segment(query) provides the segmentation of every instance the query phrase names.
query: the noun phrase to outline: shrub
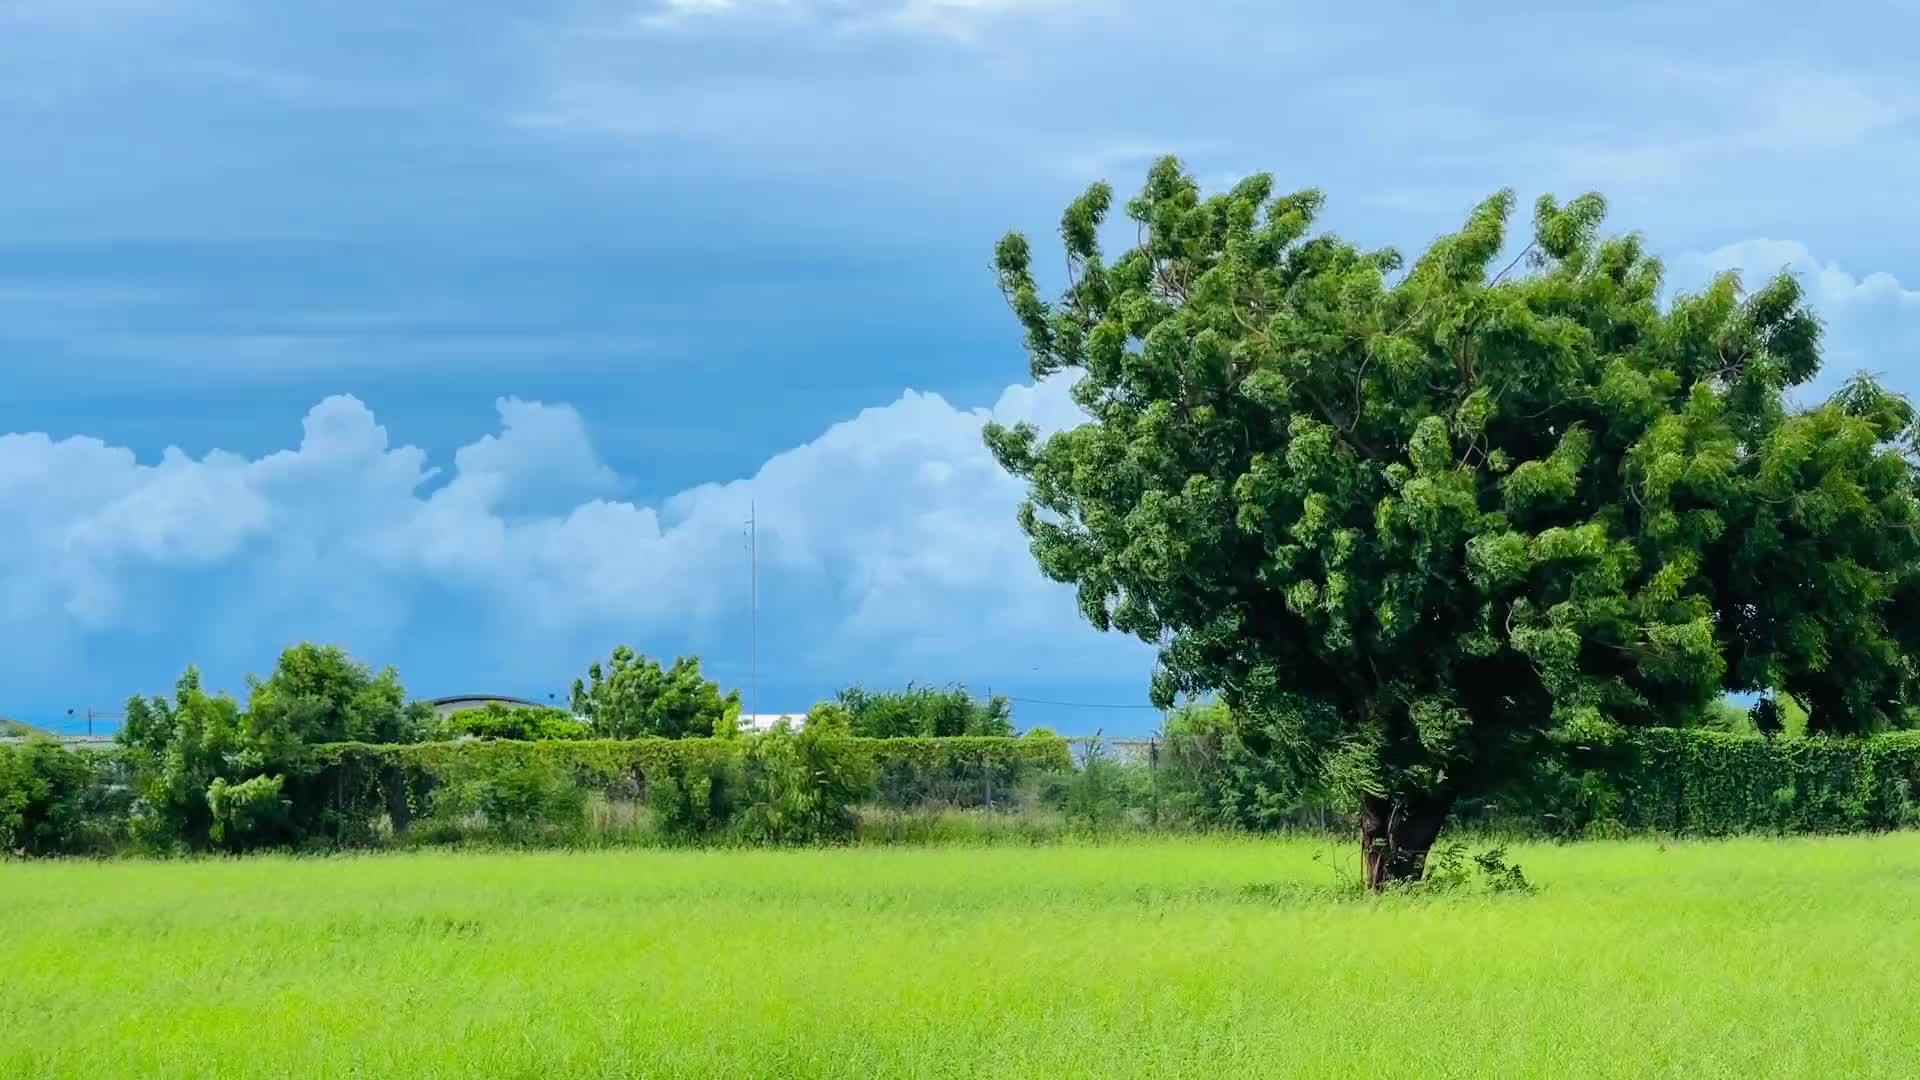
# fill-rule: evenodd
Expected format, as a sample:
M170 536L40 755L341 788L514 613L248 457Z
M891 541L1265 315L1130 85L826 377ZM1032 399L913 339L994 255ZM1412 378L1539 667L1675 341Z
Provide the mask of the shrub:
M0 852L40 855L75 852L86 848L90 825L86 801L95 784L94 766L84 755L69 751L50 738L34 737L20 745L0 745Z
M696 842L721 832L733 822L738 809L740 780L738 764L730 757L680 757L665 760L646 780L646 791L655 829L663 839L679 843Z
M224 777L216 777L208 787L206 797L211 819L209 835L213 843L236 850L267 845L291 839L290 821L293 803L283 795L285 778L279 775L262 776L231 784Z
M548 756L532 755L516 758L473 755L455 758L432 791L432 814L440 828L457 831L477 816L487 834L513 839L562 838L578 834L585 818L586 793L571 773Z
M751 843L773 845L842 842L852 838L859 822L855 807L873 791L875 767L872 758L860 752L853 740L803 729L799 734L783 723L773 729L746 739L742 769L746 807L741 823L741 837Z

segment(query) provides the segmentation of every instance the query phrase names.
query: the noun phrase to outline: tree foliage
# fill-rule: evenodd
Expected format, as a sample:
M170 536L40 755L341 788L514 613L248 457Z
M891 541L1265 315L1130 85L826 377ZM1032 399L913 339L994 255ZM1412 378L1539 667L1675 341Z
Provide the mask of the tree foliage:
M1913 691L1920 533L1913 488L1914 409L1863 376L1820 405L1796 409L1786 399L1819 371L1820 323L1785 274L1747 293L1733 274L1663 305L1660 266L1635 235L1601 240L1602 198L1537 201L1531 242L1502 264L1513 194L1497 193L1401 274L1402 256L1310 232L1323 198L1313 190L1278 196L1264 173L1208 199L1174 159L1163 159L1126 207L1139 243L1109 262L1099 242L1113 194L1097 183L1067 208L1060 226L1070 280L1058 302L1042 301L1027 239L1011 233L996 248L997 279L1024 327L1036 377L1079 368L1074 395L1091 422L1041 441L1032 426L988 427L985 438L1001 464L1031 487L1019 519L1047 576L1074 585L1088 620L1163 645L1155 698L1217 690L1242 714L1261 721L1312 782L1401 823L1499 783L1544 736L1603 741L1628 728L1682 724L1720 694L1779 687L1807 706L1812 731L1868 733L1900 723Z
M490 702L482 707L460 710L440 719L433 727L433 739L448 740L464 737L529 741L560 739L581 739L594 737L593 727L577 719L565 710L541 706L510 705L500 702Z
M46 855L80 850L89 831L89 796L97 789L99 779L91 758L84 754L71 752L46 735L36 735L17 745L0 745L0 854Z
M206 693L197 669L189 667L177 683L173 697L131 698L117 740L127 753L134 796L132 827L135 838L151 846L236 849L297 844L313 838L334 838L348 823L325 811L325 801L305 790L314 780L305 763L311 746L350 741L415 742L426 732L432 709L423 703L408 704L396 673L390 668L374 673L337 647L302 644L285 650L266 679L250 678L246 710L230 695Z
M614 649L606 666L597 661L589 667L587 681L575 679L570 696L573 714L584 718L598 738L631 738L654 736L667 738L730 737L737 732L742 700L737 689L722 696L718 684L702 676L698 657L679 657L667 668L623 645Z
M1011 701L1004 695L994 695L984 700L976 699L961 685L939 688L909 685L904 691L872 691L857 685L841 690L833 703L822 703L809 713L811 725L813 714L838 707L854 735L878 738L984 736L1008 736L1014 732Z

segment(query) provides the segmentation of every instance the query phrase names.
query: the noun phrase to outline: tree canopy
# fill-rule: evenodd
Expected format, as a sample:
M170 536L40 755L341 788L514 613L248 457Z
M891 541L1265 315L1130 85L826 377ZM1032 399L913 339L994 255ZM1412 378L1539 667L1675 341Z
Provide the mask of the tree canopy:
M667 668L623 645L614 648L606 666L597 661L590 665L586 682L576 678L570 694L572 712L587 721L596 736L603 738L668 737L729 737L737 733L742 700L737 689L722 696L718 684L702 676L698 657L680 657Z
M873 691L857 685L841 690L833 702L817 705L809 714L809 726L815 726L817 717L825 715L831 723L842 723L855 736L889 738L971 736L1004 736L1013 734L1011 701L1004 695L994 695L984 700L977 699L963 686L940 688L910 685L903 691Z
M427 730L432 708L424 703L407 703L404 689L392 667L375 673L337 647L304 643L285 650L267 678L248 677L248 703L244 711L232 695L206 693L197 670L190 666L178 681L173 699L131 697L118 738L131 764L135 834L156 845L231 848L296 843L313 836L333 836L354 824L334 819L300 788L312 780L302 761L308 746L347 741L394 743L418 741Z
M1725 273L1702 292L1662 301L1662 268L1636 234L1601 240L1602 198L1537 201L1531 241L1504 257L1515 196L1498 192L1406 269L1395 250L1366 251L1312 227L1323 198L1316 190L1280 195L1264 173L1211 198L1169 157L1124 207L1138 244L1109 262L1100 245L1113 193L1098 183L1068 206L1060 224L1068 281L1058 301L1042 300L1028 240L1011 233L996 247L997 280L1022 324L1036 378L1077 368L1074 396L1091 420L1042 441L1031 426L988 426L985 439L1003 467L1030 484L1019 518L1045 575L1074 585L1088 620L1162 645L1155 699L1216 690L1237 712L1260 713L1261 735L1301 780L1360 801L1374 880L1416 875L1452 799L1489 788L1544 738L1604 740L1627 727L1675 724L1724 693L1782 688L1806 706L1810 731L1866 732L1901 723L1914 689L1916 522L1913 408L1865 376L1823 402L1799 408L1788 399L1820 370L1821 325L1790 275L1749 290Z

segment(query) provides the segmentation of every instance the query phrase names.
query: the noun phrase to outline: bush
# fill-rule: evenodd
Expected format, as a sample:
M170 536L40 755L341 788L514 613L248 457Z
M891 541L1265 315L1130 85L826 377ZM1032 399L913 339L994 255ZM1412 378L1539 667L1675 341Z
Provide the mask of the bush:
M875 766L871 757L860 752L853 740L804 730L796 733L784 723L767 732L745 740L743 768L746 807L741 823L741 837L751 844L780 845L843 842L852 838L859 822L855 807L874 790Z
M235 850L264 846L292 839L290 825L292 802L283 795L285 777L275 776L257 776L234 784L218 776L209 785L206 795L211 821L209 835L213 843Z
M432 793L432 816L440 830L458 833L477 818L483 834L517 840L570 838L579 834L585 818L586 793L570 772L549 757L535 755L516 759L473 755L457 758L441 776Z
M95 764L84 754L69 751L50 738L35 737L20 745L0 745L0 852L14 852L28 856L79 852L88 848L98 823L88 815L88 797L96 787Z
M730 757L679 757L665 760L646 781L646 789L655 829L663 839L678 843L696 842L714 836L728 827L738 811L740 779L738 763Z

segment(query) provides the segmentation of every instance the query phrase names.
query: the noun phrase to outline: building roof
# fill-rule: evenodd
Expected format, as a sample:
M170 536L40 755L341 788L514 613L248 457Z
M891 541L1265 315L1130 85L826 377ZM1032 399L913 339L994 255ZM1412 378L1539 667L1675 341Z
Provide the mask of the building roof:
M510 695L477 693L453 695L427 699L427 703L436 707L467 702L496 702L513 705L540 706L542 703Z

